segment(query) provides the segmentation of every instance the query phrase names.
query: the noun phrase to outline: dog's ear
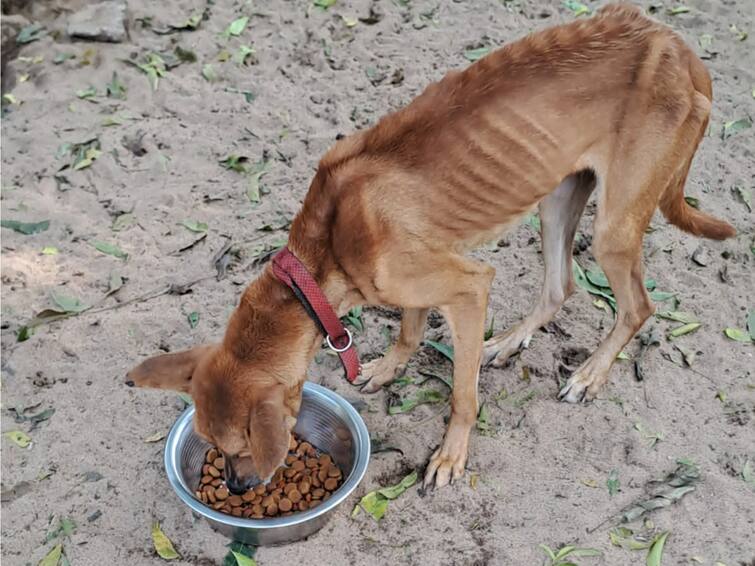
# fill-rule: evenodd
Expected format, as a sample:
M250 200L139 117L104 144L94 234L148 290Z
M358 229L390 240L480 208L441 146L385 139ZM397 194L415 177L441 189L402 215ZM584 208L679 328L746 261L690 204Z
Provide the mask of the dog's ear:
M289 430L286 424L287 418L284 403L284 393L285 387L281 384L276 384L263 393L254 403L251 408L249 420L248 442L252 460L258 476L262 478L269 478L277 467L282 464L287 453L289 442Z
M160 355L149 358L130 371L127 375L126 385L130 387L134 386L167 389L185 392L189 392L192 376L196 367L202 358L212 352L217 347L211 344L196 347L185 351Z

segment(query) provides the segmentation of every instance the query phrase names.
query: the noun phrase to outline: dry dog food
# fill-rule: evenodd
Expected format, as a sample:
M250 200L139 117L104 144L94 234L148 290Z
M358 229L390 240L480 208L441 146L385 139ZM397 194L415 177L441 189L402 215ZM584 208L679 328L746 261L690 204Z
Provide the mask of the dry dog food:
M218 511L238 517L260 519L265 517L286 516L315 507L330 497L343 481L343 474L328 454L321 453L308 442L299 440L292 435L285 463L275 471L269 483L259 484L241 495L232 495L225 484L224 475L225 461L216 448L208 449L202 471L200 482L195 495L200 501Z

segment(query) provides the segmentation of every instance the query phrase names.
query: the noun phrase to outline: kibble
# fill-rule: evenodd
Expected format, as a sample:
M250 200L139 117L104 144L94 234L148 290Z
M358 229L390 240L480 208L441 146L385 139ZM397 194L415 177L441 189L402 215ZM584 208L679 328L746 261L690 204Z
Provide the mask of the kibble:
M329 497L342 484L343 473L328 454L322 454L308 442L300 441L292 434L289 444L289 452L285 459L285 465L278 468L274 473L269 483L257 485L241 495L231 494L226 486L224 477L225 459L216 448L209 449L202 466L200 483L195 494L196 498L214 509L231 516L258 519L291 514L313 508Z

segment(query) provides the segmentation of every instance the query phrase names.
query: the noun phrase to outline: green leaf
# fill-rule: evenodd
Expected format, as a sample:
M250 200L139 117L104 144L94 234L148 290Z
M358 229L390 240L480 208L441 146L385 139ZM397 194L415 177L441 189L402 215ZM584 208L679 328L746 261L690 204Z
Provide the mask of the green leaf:
M46 35L44 28L44 26L38 23L34 23L21 29L16 38L16 43L20 45L27 44L40 39Z
M735 24L732 24L729 29L737 38L739 41L743 41L747 39L748 35L747 31L743 31L739 30Z
M388 507L389 501L397 498L410 487L415 484L418 478L418 474L415 470L401 480L398 484L377 490L369 493L360 500L359 505L362 509L368 513L377 521L383 517Z
M196 54L193 50L184 48L179 45L174 49L174 52L179 61L187 63L193 63L197 62L198 58Z
M256 52L253 48L243 45L238 48L237 52L233 55L232 59L236 64L243 65L246 63L247 58Z
M59 252L58 248L53 246L45 246L40 252L44 255L57 255Z
M72 53L60 53L55 56L53 60L53 64L57 65L61 64L67 60L76 58L76 55Z
M556 560L556 556L552 549L546 545L544 544L540 544L539 547L540 548L546 553L548 557L551 561L555 561Z
M755 341L755 308L748 310L747 321L746 323L749 335L751 340Z
M248 162L248 157L244 156L240 156L233 154L231 154L219 161L222 166L227 169L235 171L239 173L246 173L247 169L246 165Z
M490 47L480 47L478 48L468 49L463 52L464 57L469 61L474 62L482 58L492 51Z
M115 218L111 226L111 230L118 232L130 227L136 223L136 217L131 213L125 213L121 214Z
M359 332L364 332L364 324L362 318L362 306L358 306L349 310L346 316L342 318L343 321L351 326Z
M194 311L190 313L187 317L190 326L193 330L198 325L200 317L199 313L195 311Z
M392 415L409 412L419 405L426 404L433 404L445 401L447 397L442 393L440 391L428 389L421 389L413 396L400 399L398 404L393 404L388 407L388 414Z
M233 541L227 545L230 549L224 558L222 566L237 566L241 563L238 562L237 556L250 559L254 558L256 551L256 547L236 541ZM256 564L253 561L252 564Z
M245 16L237 19L232 22L225 30L222 35L227 39L233 36L239 36L244 30L250 18Z
M246 556L235 551L231 551L235 559L238 566L256 566L256 561L252 558Z
M100 241L95 241L93 244L96 249L101 252L115 257L121 259L127 259L129 255L114 244L109 243Z
M19 233L26 235L31 235L45 231L49 228L50 222L49 220L28 223L14 220L8 220L4 219L0 221L0 226L11 229Z
M261 160L250 169L247 174L248 178L247 196L251 203L259 203L261 199L260 196L260 183L261 179L267 172L268 164L269 162L265 160Z
M187 405L192 405L193 401L192 397L188 394L183 392L179 392L180 393L177 393L178 397Z
M669 535L669 531L666 531L658 536L654 541L648 552L646 563L647 566L661 566L661 559L664 546Z
M646 540L641 540L635 537L633 532L631 529L624 527L614 527L609 533L609 537L613 545L629 550L642 550L650 548L652 541Z
M92 307L91 306L83 303L77 298L53 292L51 294L53 301L63 312L70 313L80 313Z
M592 12L587 6L575 0L564 0L563 5L572 12L575 17L578 17L582 15L588 15Z
M38 566L57 566L61 558L63 549L62 544L57 544L38 564Z
M649 442L648 447L653 448L658 441L663 439L663 434L659 432L658 433L654 433L646 429L640 422L636 422L634 426L635 430L637 430L643 438Z
M76 96L79 98L88 100L93 101L92 99L97 96L98 93L96 87L92 86L87 87L89 88L76 91Z
M166 61L159 55L155 53L148 53L141 63L128 59L124 60L125 62L134 66L146 74L151 87L153 91L157 91L159 84L159 78L164 77L167 71Z
M621 512L622 522L630 522L636 520L644 514L660 508L667 507L677 502L687 494L695 490L695 485L700 479L700 471L698 466L692 462L679 461L675 469L660 480L653 480L647 484L660 484L659 488L654 491L649 499L638 501Z
M18 105L18 99L11 93L6 93L2 95L2 101L12 105Z
M693 323L689 323L671 330L667 336L669 340L680 337L693 332L700 328L702 324L698 322Z
M484 340L486 341L491 339L492 338L494 334L495 314L494 314L491 319L488 327L485 332L484 336Z
M596 269L584 271L588 281L597 287L610 289L610 284L606 276L603 271L598 268Z
M698 198L690 196L685 196L684 199L687 204L694 208L699 210L700 208L700 201Z
M752 192L750 188L739 185L734 186L734 191L746 206L749 212L752 212Z
M729 327L724 330L725 335L730 339L735 341L748 343L751 342L750 335L745 331L737 328L733 328Z
M690 12L690 8L689 8L685 6L676 6L678 7L671 8L666 11L670 15L677 15Z
M325 10L331 7L336 4L337 0L313 0L313 5L318 8Z
M193 232L201 233L208 231L208 224L206 223L191 219L186 219L181 222L181 225Z
M669 292L657 291L653 291L648 294L652 300L656 302L665 302L675 297L677 293Z
M111 81L106 85L106 92L108 97L125 100L126 98L126 88L124 84L119 80L116 72L114 70Z
M480 407L478 414L476 425L478 430L482 432L486 432L490 430L491 427L490 422L490 412L487 404L483 403Z
M397 498L402 494L410 487L416 483L418 478L418 474L416 469L406 476L397 484L393 486L382 488L376 492L387 499L392 500Z
M629 360L631 359L629 355L622 351L617 355L616 359L619 360Z
M154 547L158 555L165 560L170 560L179 558L179 555L174 548L172 543L168 537L162 531L158 522L155 522L152 527L151 531Z
M725 123L723 128L722 135L722 139L726 140L730 137L740 132L752 127L752 120L748 117L746 117Z
M217 74L212 64L206 63L202 68L201 75L209 82L217 82L218 78Z
M454 351L453 346L438 342L430 340L425 340L424 342L436 350L453 363L454 360Z
M100 156L102 152L98 148L94 147L91 147L84 150L80 156L76 158L72 168L74 170L80 170L91 166L94 161Z
M610 497L612 497L618 492L620 485L618 474L618 470L612 469L607 479L606 484Z
M27 434L22 431L18 430L14 430L3 433L3 436L7 437L21 448L27 448L30 444L32 440Z
M753 468L748 458L743 465L741 473L742 479L748 484L752 487L755 487L755 471L753 471Z
M698 322L698 321L695 315L691 313L680 311L660 311L656 313L657 317L668 320L679 322L685 324L689 324Z

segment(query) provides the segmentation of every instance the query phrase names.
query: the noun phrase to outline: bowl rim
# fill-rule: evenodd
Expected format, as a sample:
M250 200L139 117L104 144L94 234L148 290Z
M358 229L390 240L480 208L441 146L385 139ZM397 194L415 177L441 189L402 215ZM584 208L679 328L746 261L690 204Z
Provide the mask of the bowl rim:
M351 471L344 482L329 499L313 509L293 514L291 516L266 519L256 519L237 517L219 512L198 501L193 492L186 487L179 474L178 440L188 426L192 426L195 409L193 404L186 408L173 425L167 437L164 453L164 466L171 486L180 499L194 512L212 521L236 528L262 530L272 530L302 524L324 515L342 503L355 489L364 477L369 463L371 448L368 430L361 416L348 401L333 391L315 383L305 382L304 391L336 411L345 413L345 420L352 425L355 433L356 457Z

